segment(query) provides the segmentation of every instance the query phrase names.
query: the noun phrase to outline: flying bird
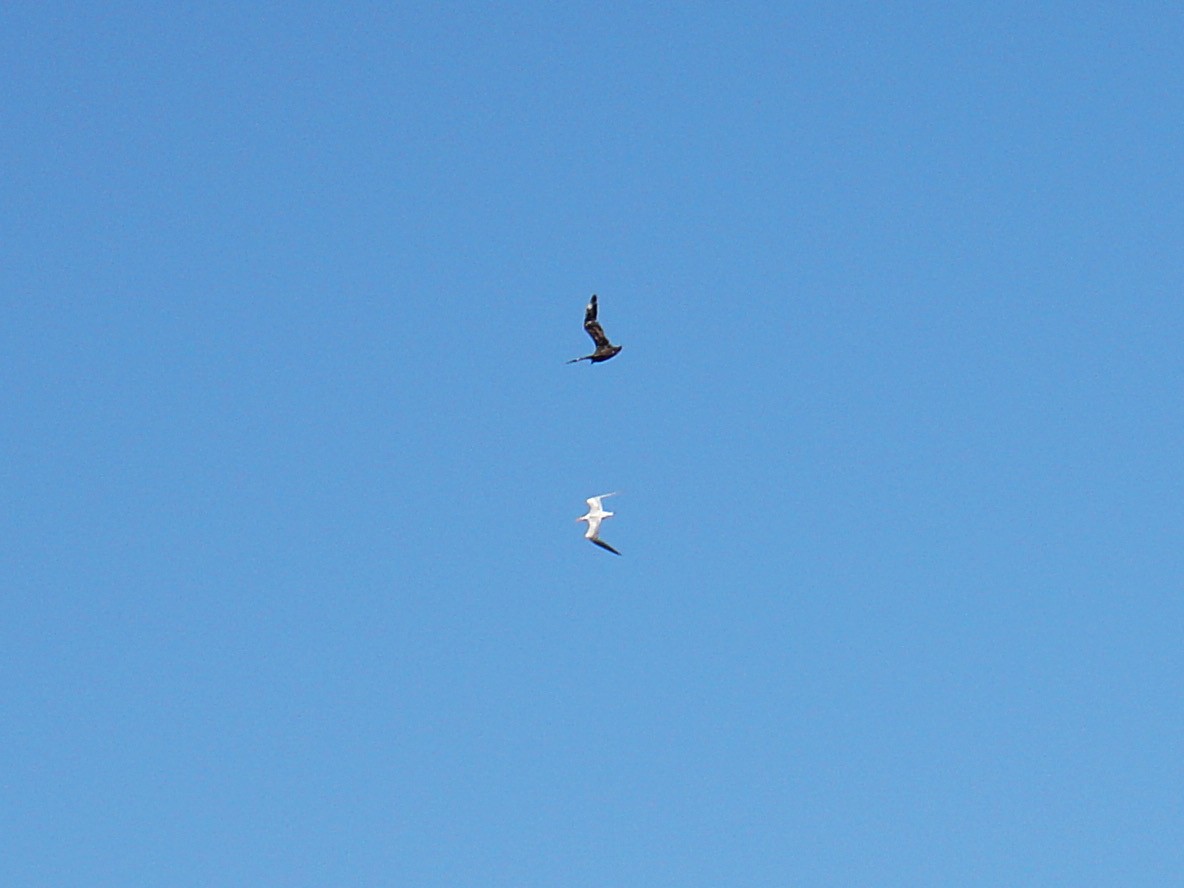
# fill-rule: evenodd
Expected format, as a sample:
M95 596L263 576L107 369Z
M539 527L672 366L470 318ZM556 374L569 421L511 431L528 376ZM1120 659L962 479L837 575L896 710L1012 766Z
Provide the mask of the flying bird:
M609 493L589 498L586 500L589 510L588 514L578 517L576 521L586 521L588 526L584 537L601 548L618 555L622 554L610 545L600 539L598 535L601 523L604 519L614 516L613 512L605 511L602 507L601 502L603 498L614 495L616 493Z
M597 319L598 307L597 297L594 293L586 308L584 324L584 328L593 341L596 347L592 354L567 361L567 364L587 360L594 364L609 360L621 351L622 346L612 344L607 337Z

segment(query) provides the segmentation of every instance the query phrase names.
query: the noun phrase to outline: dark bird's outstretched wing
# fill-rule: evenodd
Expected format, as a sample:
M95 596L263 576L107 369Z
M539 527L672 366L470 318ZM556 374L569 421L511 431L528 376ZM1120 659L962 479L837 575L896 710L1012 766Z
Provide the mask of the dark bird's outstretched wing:
M619 556L621 553L610 545L598 538L592 537L589 540L596 545Z
M598 309L597 295L593 294L586 310L584 324L584 328L593 341L598 350L611 348L611 344L597 319Z

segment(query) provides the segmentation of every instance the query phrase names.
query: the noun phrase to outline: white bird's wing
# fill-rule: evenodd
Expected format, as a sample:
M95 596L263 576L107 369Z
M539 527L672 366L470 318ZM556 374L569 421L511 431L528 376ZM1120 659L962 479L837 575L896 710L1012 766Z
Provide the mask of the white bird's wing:
M586 520L588 525L585 535L586 539L595 539L598 533L602 520L601 516L590 513L587 517L585 515L583 520Z
M591 541L596 545L619 556L621 553L613 547L605 542L597 538L592 538Z
M602 499L608 497L616 495L616 492L604 494L589 498L585 500L591 511L602 511Z

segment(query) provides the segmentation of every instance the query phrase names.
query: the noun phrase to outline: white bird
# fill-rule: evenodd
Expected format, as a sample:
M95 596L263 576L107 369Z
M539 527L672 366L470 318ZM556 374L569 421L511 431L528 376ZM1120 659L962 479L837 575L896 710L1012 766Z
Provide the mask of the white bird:
M598 535L600 526L603 520L613 516L614 512L606 511L602 508L602 499L616 494L615 492L592 497L586 500L589 510L588 514L578 517L576 521L587 521L588 527L584 537L596 545L615 554L620 555L619 551L600 539Z

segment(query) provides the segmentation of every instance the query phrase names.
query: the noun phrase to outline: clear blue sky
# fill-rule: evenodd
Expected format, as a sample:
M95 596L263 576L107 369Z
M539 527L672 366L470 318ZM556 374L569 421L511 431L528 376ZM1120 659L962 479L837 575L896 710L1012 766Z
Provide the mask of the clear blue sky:
M0 885L24 886L413 886L1165 885L1184 883L1184 17L1176 3L287 3L25 3L0 12L0 367ZM563 364L588 350L581 314L592 291L621 354L606 365ZM584 497L620 489L604 531L620 559L582 540Z

